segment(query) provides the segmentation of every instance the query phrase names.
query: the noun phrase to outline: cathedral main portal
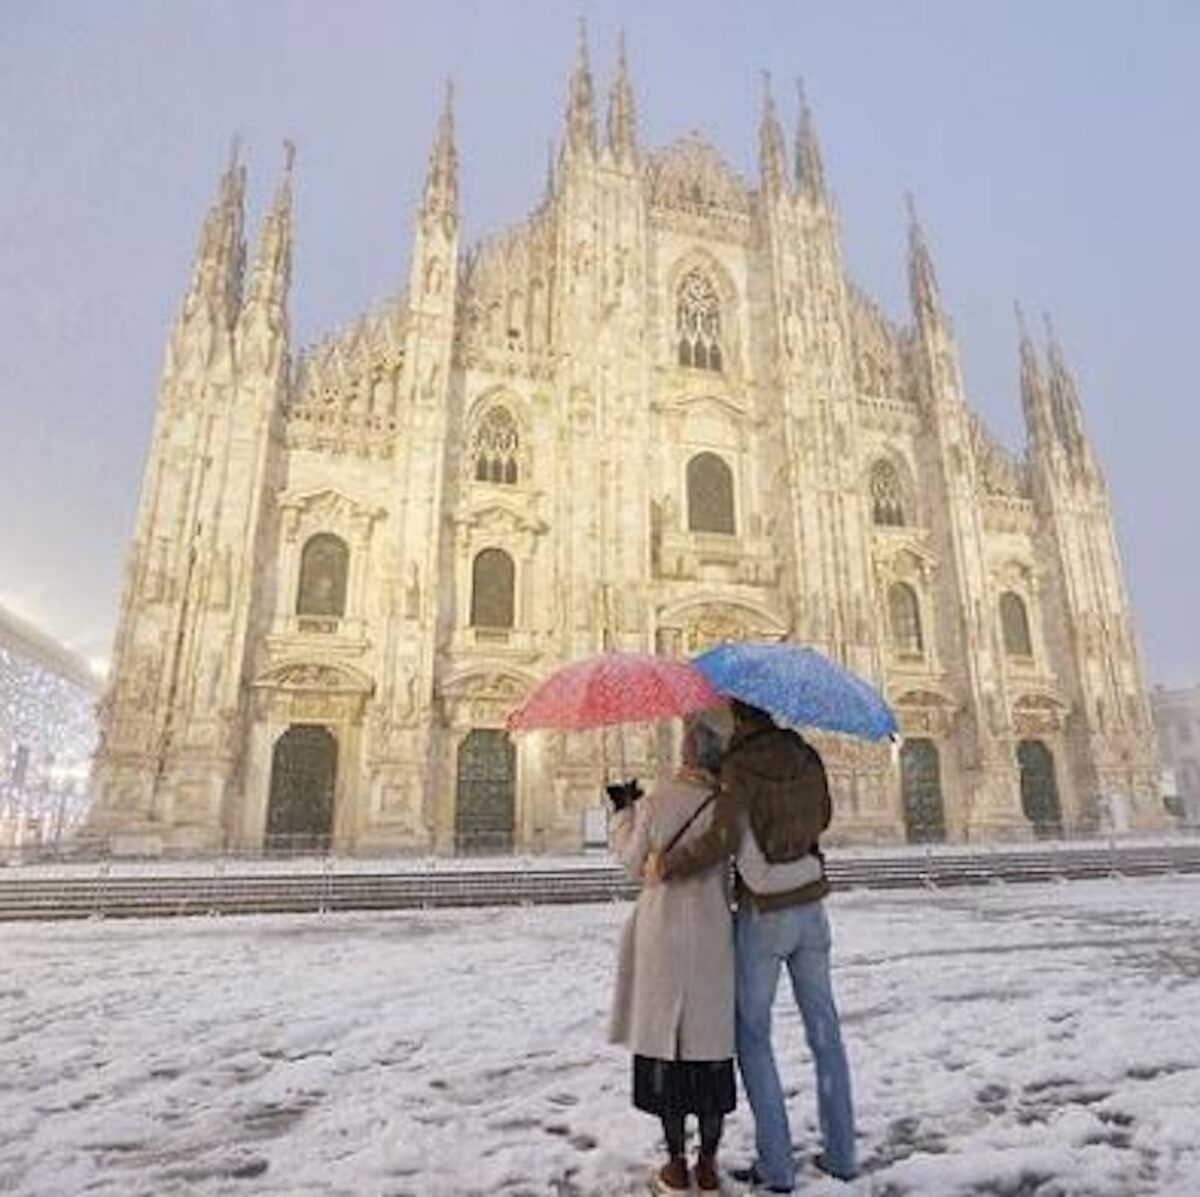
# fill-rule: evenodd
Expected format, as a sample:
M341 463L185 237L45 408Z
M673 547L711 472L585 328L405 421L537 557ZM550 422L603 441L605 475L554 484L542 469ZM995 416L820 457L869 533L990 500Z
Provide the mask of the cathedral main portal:
M337 768L337 740L329 729L323 726L296 724L281 735L274 748L264 847L273 851L327 851L331 845Z
M458 748L455 824L455 846L458 853L498 853L511 851L514 837L515 781L515 748L509 736L503 730L477 729L469 732Z

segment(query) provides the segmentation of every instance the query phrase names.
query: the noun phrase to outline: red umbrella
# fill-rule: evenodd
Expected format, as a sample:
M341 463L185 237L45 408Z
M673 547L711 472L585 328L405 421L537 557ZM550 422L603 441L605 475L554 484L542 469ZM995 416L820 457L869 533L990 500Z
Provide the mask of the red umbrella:
M667 657L615 652L592 657L567 666L548 676L508 718L509 731L539 728L586 729L628 722L642 722L683 715L721 704L722 700L701 673L690 664Z

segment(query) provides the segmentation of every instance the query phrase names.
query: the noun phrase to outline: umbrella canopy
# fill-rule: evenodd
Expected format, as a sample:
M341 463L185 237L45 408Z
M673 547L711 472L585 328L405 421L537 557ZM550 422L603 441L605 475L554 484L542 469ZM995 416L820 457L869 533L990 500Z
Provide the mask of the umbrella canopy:
M508 718L508 730L527 730L537 728L586 729L628 722L642 722L683 715L720 704L721 700L701 673L689 663L658 656L612 652L584 659L558 670L545 679Z
M783 723L878 740L898 733L896 718L885 700L876 689L815 650L790 643L744 642L722 644L696 657L693 662L718 692L764 710Z

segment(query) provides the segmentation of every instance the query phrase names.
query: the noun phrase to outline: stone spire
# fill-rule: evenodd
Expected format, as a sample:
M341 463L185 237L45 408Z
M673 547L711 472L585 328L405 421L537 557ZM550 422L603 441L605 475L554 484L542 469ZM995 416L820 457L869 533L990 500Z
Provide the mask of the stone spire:
M763 71L764 93L763 110L760 126L760 170L764 192L772 196L779 194L786 187L787 173L786 158L782 128L778 118L771 89L770 73Z
M1036 349L1029 335L1020 303L1014 305L1019 337L1021 398L1028 439L1035 450L1048 444L1055 438L1050 416L1047 390Z
M548 143L543 202L548 205L553 201L556 190L556 180L555 147L552 139Z
M799 104L795 146L796 166L796 182L798 191L814 204L824 201L825 188L822 158L815 123L806 98L803 81L797 78L798 100Z
M240 144L236 138L232 147L230 161L221 179L217 198L208 212L203 223L192 280L184 305L184 318L188 319L202 309L207 311L218 326L230 330L236 322L241 303L245 259L244 218L245 167L240 163Z
M916 211L912 195L908 192L906 199L909 222L909 260L908 265L911 303L914 314L919 322L939 318L941 313L939 292L933 262Z
M444 106L438 122L434 143L431 152L422 211L423 215L451 223L456 220L458 192L457 177L457 156L455 146L453 110L453 80L447 79Z
M596 127L593 98L594 92L588 57L586 23L581 15L579 23L576 63L571 77L567 113L567 130L566 147L568 152L594 154L596 146Z
M1081 406L1075 382L1066 365L1062 349L1050 316L1044 313L1048 353L1049 403L1055 426L1066 449L1079 460L1084 460L1088 455L1088 445Z
M636 122L633 93L627 65L624 31L619 33L616 71L610 91L607 124L608 145L616 161L622 164L633 165L637 159Z
M284 171L269 210L264 219L248 296L242 319L243 326L247 329L256 324L276 334L287 335L287 302L291 279L292 251L292 189L291 184L295 147L290 141L284 141Z

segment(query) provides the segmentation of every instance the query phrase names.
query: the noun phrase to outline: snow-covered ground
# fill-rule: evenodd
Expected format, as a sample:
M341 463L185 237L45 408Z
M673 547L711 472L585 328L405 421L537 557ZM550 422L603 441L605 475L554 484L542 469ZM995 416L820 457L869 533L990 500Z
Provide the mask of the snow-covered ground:
M628 1059L603 1038L615 941L626 905L350 915L0 926L0 1192L70 1197L79 1194L577 1195L641 1193L658 1148L655 1123L628 1105ZM850 1185L805 1175L803 1191L817 1195L1045 1197L1200 1193L1200 878L1169 878L922 893L850 893L830 900L836 935L836 977L856 1079L864 1176ZM777 1032L800 1150L815 1148L812 1077L798 1021L780 994ZM724 1157L738 1163L748 1157L751 1128L744 1102L730 1122Z

